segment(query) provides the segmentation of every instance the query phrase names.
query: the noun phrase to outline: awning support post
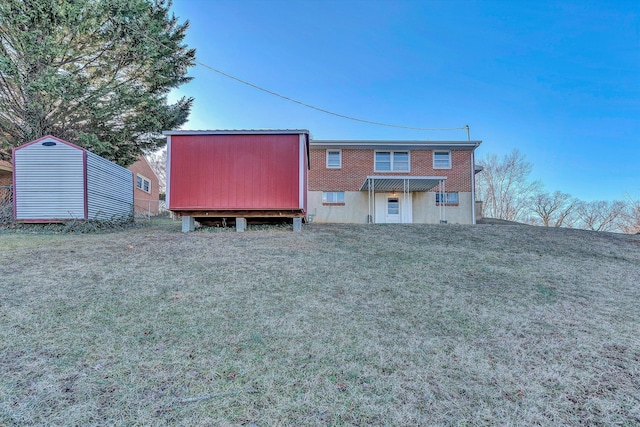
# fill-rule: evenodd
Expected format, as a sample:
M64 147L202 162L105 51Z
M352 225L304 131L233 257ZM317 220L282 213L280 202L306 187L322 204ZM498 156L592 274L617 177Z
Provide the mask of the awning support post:
M405 178L404 180L403 178L403 198L402 219L402 223L408 223L408 211L407 206L408 202L409 186L409 180Z
M442 225L447 223L446 218L446 197L445 180L441 179L439 183L438 191L439 193L439 221Z
M368 214L367 223L371 224L375 222L374 220L375 210L375 199L374 178L368 178Z

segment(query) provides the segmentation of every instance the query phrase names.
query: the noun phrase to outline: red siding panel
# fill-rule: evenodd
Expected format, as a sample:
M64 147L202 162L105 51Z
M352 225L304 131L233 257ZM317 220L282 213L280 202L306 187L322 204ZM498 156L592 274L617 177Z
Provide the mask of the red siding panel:
M295 134L278 135L274 134L218 135L171 135L170 185L171 209L176 211L183 210L299 210L300 152L299 135Z

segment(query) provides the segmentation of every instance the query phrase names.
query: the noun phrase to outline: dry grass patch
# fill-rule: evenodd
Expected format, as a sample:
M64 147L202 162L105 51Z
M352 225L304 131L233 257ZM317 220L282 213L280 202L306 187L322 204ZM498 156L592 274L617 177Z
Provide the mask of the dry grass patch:
M220 230L181 234L178 227L152 227L98 235L41 235L3 234L0 241L0 425L582 425L640 424L640 346L637 334L640 326L640 237L602 233L517 226L347 226L311 224L301 233L263 227L241 234Z

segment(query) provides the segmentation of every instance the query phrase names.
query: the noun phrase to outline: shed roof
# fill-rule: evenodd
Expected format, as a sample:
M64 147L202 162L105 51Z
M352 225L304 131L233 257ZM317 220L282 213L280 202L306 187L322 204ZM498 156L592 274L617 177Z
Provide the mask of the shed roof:
M51 135L47 135L42 137L24 144L18 147L14 148L14 150L19 150L28 146L42 142L48 141L52 141L57 143L61 143L71 147L77 149L84 151L88 151L83 148L70 142L61 139Z
M163 131L163 135L238 135L255 134L259 135L268 134L274 134L278 135L287 134L309 134L309 131L305 129L286 129L282 130L272 129L263 129L261 130L185 130Z

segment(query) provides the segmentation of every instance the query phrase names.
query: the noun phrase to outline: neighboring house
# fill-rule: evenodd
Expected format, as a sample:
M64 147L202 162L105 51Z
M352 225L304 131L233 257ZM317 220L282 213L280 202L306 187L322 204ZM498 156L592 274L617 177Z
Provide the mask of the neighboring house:
M334 141L312 140L310 144L310 156L311 164L308 189L308 215L310 220L317 222L356 223L446 223L475 224L475 182L474 151L482 141Z
M152 216L159 214L159 179L144 156L140 156L137 161L127 168L133 173L134 201L134 213Z
M103 220L115 218L127 218L131 216L133 201L133 183L132 172L89 151L66 141L50 136L49 135L13 149L14 218L20 222L62 222L72 220Z
M11 186L13 181L13 168L11 163L4 161L0 160L0 186Z
M215 219L235 221L239 231L245 228L247 218L293 218L294 230L298 230L307 212L307 182L309 162L309 132L305 130L248 130L218 131L167 131L167 167L166 202L169 210L183 217L183 231L193 231L195 218L202 221Z
M11 163L4 161L0 161L0 209L5 207L11 205L12 201L12 192L11 188L13 180L13 169Z

